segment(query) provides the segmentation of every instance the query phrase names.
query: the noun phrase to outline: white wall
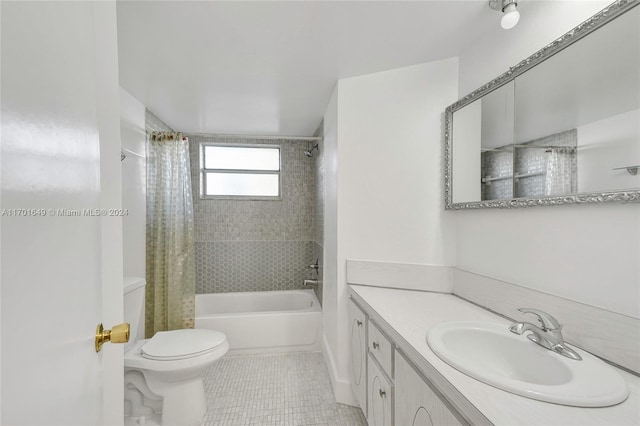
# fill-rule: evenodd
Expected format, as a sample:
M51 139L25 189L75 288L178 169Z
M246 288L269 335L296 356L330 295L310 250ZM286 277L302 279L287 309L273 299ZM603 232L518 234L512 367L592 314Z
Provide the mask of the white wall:
M146 161L145 112L145 106L124 89L120 87L121 135L122 147L137 154L126 153L127 157L121 162L122 176L122 205L129 213L123 217L123 241L124 259L123 264L124 276L130 276L145 277L146 201Z
M445 107L456 100L457 59L449 59L339 81L338 102L338 249L343 258L388 262L451 265L454 259L455 248L450 238L453 229L452 214L443 210L442 161L442 137ZM345 264L339 265L343 272Z
M640 165L640 113L640 109L631 111L584 125L577 128L579 148L577 152L578 188L579 192L590 192L607 191L634 188L640 188L640 174L634 175L629 174L625 169L615 170L627 166Z
M338 298L337 275L337 217L338 137L338 85L336 85L324 116L323 125L324 138L323 142L324 170L323 188L316 189L324 191L324 223L323 238L324 242L323 285L323 351L335 390L337 381L336 351L337 345L337 302ZM340 387L344 389L344 383Z
M602 205L568 206L507 210L456 211L457 266L538 290L636 317L640 317L640 204ZM507 33L496 25L496 29L470 46L460 57L460 73L459 86L461 95L465 95L503 72L554 39L560 36L610 3L606 1L560 1L556 2L521 2L522 19L518 26Z
M457 59L449 59L338 81L337 104L333 98L325 118L325 155L333 160L327 161L325 194L328 208L325 212L325 274L329 269L329 262L337 262L335 283L325 280L325 316L335 316L336 324L325 320L325 326L337 327L335 331L325 329L333 369L334 391L339 402L355 402L348 387L348 349L346 259L452 266L455 260L453 214L444 210L442 175L442 139L445 107L457 99ZM335 120L337 114L337 169L333 168ZM333 207L328 186L337 185L337 209ZM329 249L330 234L337 231L336 253ZM332 228L333 215L337 217L337 230ZM334 184L331 169L336 175Z

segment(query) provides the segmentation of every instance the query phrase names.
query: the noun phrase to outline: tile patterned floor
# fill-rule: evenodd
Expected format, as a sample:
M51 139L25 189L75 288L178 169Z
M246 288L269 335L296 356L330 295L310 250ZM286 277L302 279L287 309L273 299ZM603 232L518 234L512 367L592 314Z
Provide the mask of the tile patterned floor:
M321 353L294 353L286 354L224 357L205 372L204 380L208 406L208 411L200 426L235 426L240 425L281 426L315 425L338 426L366 426L366 421L360 409L335 402L326 365Z

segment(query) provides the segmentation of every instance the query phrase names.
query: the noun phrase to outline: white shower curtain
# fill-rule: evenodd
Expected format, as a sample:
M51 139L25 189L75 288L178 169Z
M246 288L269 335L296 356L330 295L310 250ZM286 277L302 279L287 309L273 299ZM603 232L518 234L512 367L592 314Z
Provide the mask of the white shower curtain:
M150 337L159 331L194 327L195 300L194 219L188 142L181 133L169 132L151 132L148 142L147 171L147 218L146 251L146 336Z
M575 182L573 168L573 158L575 154L575 148L569 147L554 147L547 151L545 187L545 195L550 196L571 194L575 192Z

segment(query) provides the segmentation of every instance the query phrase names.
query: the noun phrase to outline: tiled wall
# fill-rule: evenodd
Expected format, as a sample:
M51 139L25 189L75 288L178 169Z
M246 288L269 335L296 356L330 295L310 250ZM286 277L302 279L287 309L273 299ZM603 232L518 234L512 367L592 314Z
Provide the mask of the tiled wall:
M515 179L514 188L515 197L545 197L546 171L549 154L543 148L517 148L515 154L514 159L516 174L538 174L530 177ZM548 146L573 147L577 147L577 129L572 129L567 131L562 132L538 139L525 145L532 146L544 147ZM572 158L572 166L569 172L571 176L565 176L565 180L571 182L572 189L571 193L575 192L577 180L577 157L574 150Z
M303 153L314 144L289 140L267 140L207 137L187 134L189 138L192 169L192 185L194 192L194 207L196 239L196 293L281 290L301 288L303 279L316 277L308 267L322 256L322 196L316 189L320 178L318 151L314 151L314 158L309 158ZM199 198L199 145L201 141L235 144L272 144L281 146L282 164L282 201L233 200L208 200ZM151 112L146 110L146 131L174 131ZM317 295L320 300L322 293L321 288Z
M190 145L196 238L196 293L207 293L279 290L301 288L303 279L312 277L308 266L315 261L313 254L315 186L314 173L314 158L307 157L303 152L309 148L309 143L282 139L275 140L210 137L198 135L188 135ZM199 143L204 141L231 144L264 144L281 146L281 157L282 200L224 200L200 199L199 176Z
M263 241L222 241L196 242L196 293L210 293L227 292L284 290L300 288L303 280L307 275L313 252L312 241L288 241L267 240Z
M492 178L505 177L503 179L488 181L482 185L482 200L488 200L513 198L513 147L482 152L482 174L483 178Z
M510 145L482 153L482 169L483 177L505 177L505 179L493 180L489 183L482 184L482 199L486 200L525 197L545 197L546 172L548 157L546 150L538 147L557 146L577 147L577 132L575 128L526 143L516 147ZM574 150L570 175L565 177L571 184L575 191L577 180L577 157ZM516 176L524 174L534 174L530 176L512 179L514 170ZM531 146L532 148L521 147L522 145Z

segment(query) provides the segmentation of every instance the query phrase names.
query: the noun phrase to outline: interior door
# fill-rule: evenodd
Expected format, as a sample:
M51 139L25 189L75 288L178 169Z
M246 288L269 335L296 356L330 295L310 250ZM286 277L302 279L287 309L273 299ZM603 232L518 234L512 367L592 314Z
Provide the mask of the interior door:
M120 188L116 16L114 2L1 2L1 199L0 254L1 302L1 424L56 425L122 423L122 348L107 344L104 351L97 354L94 348L95 324L104 321L107 328L122 318L122 263L121 224L100 209L117 199ZM107 411L102 409L106 400L114 405Z

